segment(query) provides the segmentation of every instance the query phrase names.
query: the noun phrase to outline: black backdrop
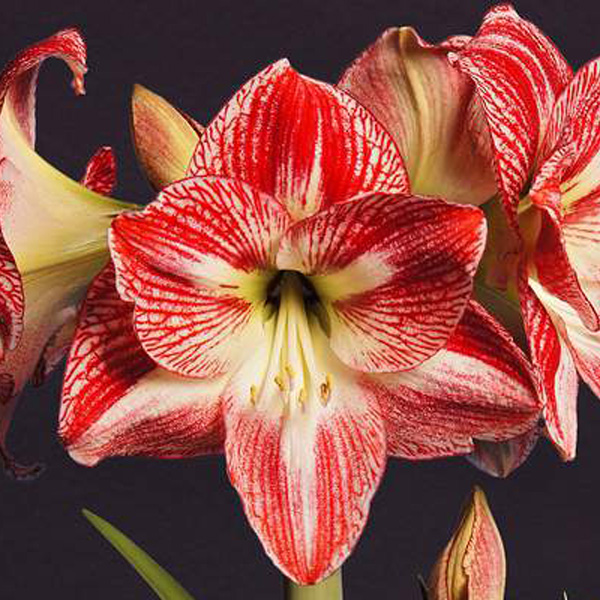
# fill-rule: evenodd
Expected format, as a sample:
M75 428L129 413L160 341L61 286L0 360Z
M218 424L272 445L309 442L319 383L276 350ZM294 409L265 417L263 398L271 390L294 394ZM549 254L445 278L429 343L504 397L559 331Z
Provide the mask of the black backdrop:
M138 81L168 98L202 122L206 122L241 83L268 63L287 55L297 69L320 79L335 80L346 64L387 26L413 24L425 38L434 41L455 33L473 33L489 3L452 0L282 0L267 2L213 0L128 2L122 0L43 2L4 0L0 1L0 62L7 60L19 49L65 26L79 25L87 39L89 55L88 95L82 100L71 95L64 65L50 60L40 76L38 150L64 171L78 178L87 159L100 144L113 144L119 157L119 197L144 202L150 199L150 190L136 166L129 135L128 112L131 85ZM80 508L89 507L124 530L176 576L200 600L278 597L281 581L243 517L239 501L229 485L221 457L181 461L111 460L91 470L77 465L64 453L54 434L62 369L44 388L26 391L15 420L9 443L20 458L42 459L49 468L37 481L21 485L0 476L0 598L150 598L151 592L79 515ZM540 443L527 464L504 482L482 475L461 458L427 463L390 462L363 537L344 569L347 598L418 599L415 575L428 570L452 529L460 505L474 482L484 486L505 541L508 558L508 598L558 599L565 588L573 599L600 595L598 495L600 491L600 402L585 388L580 395L580 432L578 458L574 463L563 465L547 443ZM516 8L552 36L575 67L600 53L600 4L595 1L519 1Z

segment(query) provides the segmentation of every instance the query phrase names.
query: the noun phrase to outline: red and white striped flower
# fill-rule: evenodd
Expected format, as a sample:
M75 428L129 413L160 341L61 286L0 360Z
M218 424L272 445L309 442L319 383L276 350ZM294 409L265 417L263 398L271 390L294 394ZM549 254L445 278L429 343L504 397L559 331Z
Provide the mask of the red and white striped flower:
M63 59L74 73L73 86L76 93L83 93L86 53L85 45L78 31L69 28L22 51L0 74L0 453L5 465L16 477L31 474L33 468L19 466L6 451L5 440L18 395L29 379L39 382L65 353L74 330L77 305L85 294L86 287L108 260L106 233L112 217L123 209L133 208L100 195L110 193L115 181L115 160L110 148L101 148L90 161L81 183L76 183L52 167L35 152L35 94L39 67L46 58L55 57Z
M592 61L573 75L570 67L551 41L532 24L519 16L511 6L503 5L493 9L487 14L477 35L452 54L450 59L460 71L472 80L487 123L488 136L479 138L494 162L502 212L492 204L487 212L490 219L489 245L483 261L487 285L519 303L532 362L537 369L545 402L546 432L565 460L575 457L577 428L576 405L578 381L577 371L596 394L600 395L600 297L598 293L600 246L600 61ZM534 437L535 433L515 442L514 452L525 457Z
M364 107L335 87L301 76L282 60L267 68L242 87L201 134L184 179L167 185L144 211L120 216L113 223L109 240L114 263L90 287L68 362L60 419L60 434L72 457L87 466L113 455L144 455L175 458L224 451L231 481L239 493L247 516L270 557L287 576L302 584L314 583L337 569L351 551L362 530L388 455L419 459L470 453L474 438L495 441L524 433L536 422L540 409L525 359L506 332L471 298L472 279L485 243L485 221L480 209L410 195L403 159L391 137ZM138 121L156 121L159 128L135 133L158 185L178 170L182 150L152 152L153 140L182 139L173 133L183 117L175 111L161 110L163 101L148 95Z

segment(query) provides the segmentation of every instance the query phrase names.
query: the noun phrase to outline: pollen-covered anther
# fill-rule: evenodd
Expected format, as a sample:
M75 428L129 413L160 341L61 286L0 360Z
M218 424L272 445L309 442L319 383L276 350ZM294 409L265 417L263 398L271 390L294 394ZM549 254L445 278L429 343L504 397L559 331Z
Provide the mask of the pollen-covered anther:
M256 405L257 401L257 389L256 385L251 385L250 390L250 403L254 406Z
M274 377L274 381L275 383L282 392L286 391L286 385L283 379L280 375L278 375Z
M298 394L297 401L301 408L303 409L307 398L307 396L305 388L301 388Z
M320 386L320 398L321 402L325 407L328 403L331 395L332 387L332 378L330 374L327 374L324 382Z

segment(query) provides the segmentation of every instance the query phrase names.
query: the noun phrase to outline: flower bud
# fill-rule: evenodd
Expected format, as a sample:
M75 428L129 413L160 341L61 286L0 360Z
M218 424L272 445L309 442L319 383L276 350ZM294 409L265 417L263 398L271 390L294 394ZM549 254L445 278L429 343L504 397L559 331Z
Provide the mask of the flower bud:
M502 600L504 595L506 567L503 543L484 494L480 488L475 487L464 510L458 527L437 562L432 572L429 583L429 600Z

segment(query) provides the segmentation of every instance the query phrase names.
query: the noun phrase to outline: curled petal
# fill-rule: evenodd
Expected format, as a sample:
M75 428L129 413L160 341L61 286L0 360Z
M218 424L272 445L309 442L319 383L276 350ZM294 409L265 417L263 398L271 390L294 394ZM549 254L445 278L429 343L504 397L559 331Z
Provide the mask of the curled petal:
M174 375L156 366L143 350L136 338L132 325L133 307L120 299L116 290L113 266L109 265L94 281L86 298L67 364L59 421L59 434L72 457L82 464L93 465L104 458L116 455L140 455L168 458L192 456L221 450L224 432L219 399L223 384L219 381L195 382Z
M539 152L555 101L572 76L571 69L554 44L533 24L521 18L510 5L501 5L493 8L487 13L476 36L451 58L463 72L469 76L475 85L489 129L495 163L497 182L510 223L516 226L516 211L520 193L530 176Z
M376 372L401 370L411 368L427 359L443 346L461 317L471 293L473 277L485 243L485 221L480 209L450 204L440 200L407 196L374 194L333 206L294 225L286 234L277 258L279 268L297 270L309 277L328 313L332 348L344 362L356 369Z
M541 413L541 406L527 361L510 336L482 307L471 301L460 323L444 349L415 369L400 373L379 375L375 380L382 391L379 396L387 427L388 452L393 455L416 460L471 453L474 449L474 440L503 441L524 433L535 425Z
M383 190L408 191L408 181L401 156L393 140L369 112L349 96L332 86L305 77L297 73L285 59L268 67L243 86L210 124L199 142L188 171L188 175L217 175L242 180L259 190L282 201L295 218L306 216L330 204L346 200L362 192Z
M185 178L187 169L203 129L199 124L167 102L164 98L137 83L133 90L131 105L131 126L137 157L152 186L158 190L175 181Z
M181 375L192 377L212 376L227 370L236 358L262 330L260 315L274 266L274 251L290 218L280 204L240 182L219 178L204 177L182 180L164 189L156 201L140 212L120 216L113 223L110 236L111 251L117 270L117 285L123 299L135 303L134 319L136 332L145 350L163 367Z
M42 159L33 149L35 134L35 91L39 67L46 58L57 57L65 60L73 71L75 92L83 93L83 75L85 71L85 44L76 30L65 30L23 51L0 73L0 225L4 239L18 269L23 298L15 305L24 304L23 325L19 341L4 347L5 355L0 366L0 378L11 383L3 387L0 405L0 446L6 465L17 477L26 476L31 469L19 466L5 448L6 436L19 394L30 379L39 381L58 359L59 353L65 346L63 337L87 286L106 261L107 256L106 233L110 219L127 205L106 198L67 178ZM104 187L111 182L110 165L107 173L105 167L111 160L105 149L92 163L83 179L93 187L100 181L99 176L104 170Z
M547 434L558 450L564 460L570 460L575 457L577 436L577 416L576 412L578 381L574 361L563 332L557 329L558 322L553 321L542 300L548 295L540 285L532 279L528 283L521 280L520 298L525 327L529 342L531 359L538 374L540 393L544 401L544 416Z
M402 153L414 193L444 197L449 200L469 204L480 204L492 197L496 189L492 164L480 150L481 144L476 143L475 138L484 133L486 126L481 111L473 110L472 105L476 100L473 95L474 87L469 78L450 64L447 58L448 51L460 49L467 41L455 39L437 47L423 41L411 27L389 29L351 65L342 77L338 85L371 111L392 135Z
M355 373L343 365L327 348L325 337L317 341L317 364L332 376L332 384L327 405L308 400L300 411L274 411L269 399L264 398L254 407L248 400L248 378L256 375L259 362L250 362L231 384L225 406L227 436L225 449L229 476L243 503L247 518L259 537L267 553L285 575L301 585L313 584L325 578L338 568L350 554L365 525L371 500L381 478L386 460L384 426L376 398ZM281 404L278 389L273 402Z
M502 540L483 491L476 487L463 511L459 525L437 562L432 572L429 583L429 593L432 600L503 600L506 574L506 560Z

